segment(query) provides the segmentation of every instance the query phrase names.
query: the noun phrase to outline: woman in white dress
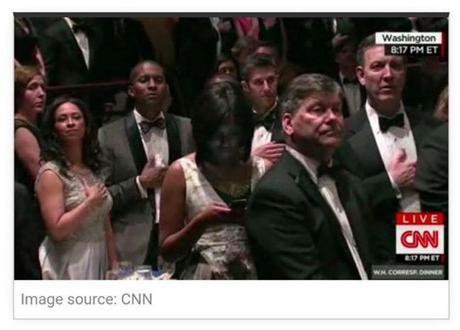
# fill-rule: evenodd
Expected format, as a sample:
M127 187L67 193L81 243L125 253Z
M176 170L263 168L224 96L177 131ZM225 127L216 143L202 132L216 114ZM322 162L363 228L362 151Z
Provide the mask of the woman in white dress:
M162 256L166 261L175 262L182 259L182 267L181 279L256 279L256 272L249 250L244 224L244 213L245 203L252 189L267 167L266 163L263 159L250 157L251 144L254 127L251 109L238 86L230 81L210 84L200 97L192 116L193 133L196 144L196 153L183 157L172 164L167 172L163 183L160 210L160 247Z
M95 128L89 112L81 101L71 98L63 97L55 100L45 113L43 119L43 137L42 160L46 162L41 167L37 176L35 187L42 215L47 231L47 236L39 248L39 255L43 279L59 279L92 280L103 279L107 270L115 265L116 259L113 235L108 214L112 205L112 200L99 175L100 165L98 157L99 151Z

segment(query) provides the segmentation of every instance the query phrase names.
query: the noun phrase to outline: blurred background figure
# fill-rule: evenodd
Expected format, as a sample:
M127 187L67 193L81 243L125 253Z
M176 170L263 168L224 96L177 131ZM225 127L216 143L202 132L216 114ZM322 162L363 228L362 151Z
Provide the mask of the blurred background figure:
M112 200L100 176L99 150L94 123L87 108L80 100L64 97L55 100L44 115L43 122L43 131L44 143L41 156L45 162L37 175L36 190L42 217L47 230L47 236L40 247L39 255L43 279L65 279L88 280L104 279L106 271L116 265L115 247L110 220L108 215L112 205Z
M38 254L38 248L45 235L44 227L39 214L37 204L34 197L34 182L40 166L40 156L42 141L38 125L39 117L44 109L46 98L44 79L38 68L30 66L17 66L15 70L15 90L14 94L15 108L14 124L15 172L15 188L14 192L15 200L15 279L40 279L41 275Z
M29 191L33 193L33 186L39 167L40 155L41 135L38 126L38 120L45 106L46 96L44 78L37 67L25 66L15 68L15 115L14 119L15 129L15 181L26 185Z
M448 110L448 86L446 86L442 91L438 98L434 111L433 116L434 118L443 122L447 122L449 117Z

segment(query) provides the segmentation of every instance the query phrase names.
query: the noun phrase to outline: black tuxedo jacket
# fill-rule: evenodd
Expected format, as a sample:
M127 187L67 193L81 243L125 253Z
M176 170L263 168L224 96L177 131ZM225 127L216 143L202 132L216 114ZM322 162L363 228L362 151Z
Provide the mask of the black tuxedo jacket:
M351 116L346 123L346 140L336 153L336 157L345 168L362 179L366 191L370 202L374 221L371 226L373 238L373 251L377 262L382 263L391 263L395 261L395 224L394 215L400 208L399 201L397 197L397 193L392 186L390 179L387 173L369 122L366 111L363 107L359 112ZM423 116L411 109L406 107L406 113L410 123L416 146L418 149L420 143L430 126L426 122Z
M359 275L342 233L340 225L333 211L322 196L317 187L302 164L286 151L282 157L257 185L249 201L246 222L250 245L259 278L264 279L359 279ZM364 192L356 178L344 171L340 171L336 184L344 208L347 214L361 258L366 269L370 268L371 258L368 247L366 223L370 216Z
M86 65L81 51L71 29L64 19L60 19L48 28L41 39L40 43L44 59L48 83L50 86L57 85L81 84L85 83L94 82L103 79L104 58L102 52L103 38L99 30L95 28L91 29L91 33L87 34L90 53L89 54L89 69Z

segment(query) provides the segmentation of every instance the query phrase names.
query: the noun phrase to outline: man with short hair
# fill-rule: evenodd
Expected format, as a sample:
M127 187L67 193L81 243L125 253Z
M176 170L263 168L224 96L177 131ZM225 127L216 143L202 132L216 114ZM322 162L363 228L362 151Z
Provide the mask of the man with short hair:
M281 102L282 127L285 134L287 147L281 158L259 182L249 199L246 221L247 230L259 278L264 279L367 279L370 261L368 248L366 224L370 217L365 194L358 179L349 173L342 170L332 161L332 155L342 141L343 126L341 87L329 77L319 74L306 74L298 77L290 84Z
M406 59L400 56L386 55L383 45L376 45L375 40L375 34L363 39L358 49L357 60L357 76L360 83L367 89L367 101L362 110L351 116L347 122L348 138L338 153L338 157L347 168L362 178L370 200L375 220L372 225L373 242L377 263L394 263L396 259L395 250L395 213L399 211L410 212L420 212L420 203L418 194L414 189L414 181L417 159L417 145L427 128L422 122L417 113L405 107L401 100L402 92L405 84L406 72Z
M344 117L346 118L360 110L366 101L366 93L365 88L360 85L356 75L356 45L351 36L345 35L336 35L333 40L333 47L338 70L336 79L342 88L345 100L343 110Z
M284 139L282 134L281 123L279 119L277 103L277 85L278 79L276 63L272 57L266 55L254 54L249 57L247 62L241 70L241 84L242 88L253 108L255 124L255 128L252 146L252 154L266 159L272 162L276 162L281 155L285 147L283 143Z
M158 221L159 217L159 195L164 175L168 164L192 151L193 147L190 120L167 113L168 95L168 87L162 66L153 61L141 61L131 71L129 79L128 94L134 101L134 109L126 116L99 129L99 139L106 163L104 169L106 183L113 198L112 223L119 261L131 261L134 265L149 264L157 268Z

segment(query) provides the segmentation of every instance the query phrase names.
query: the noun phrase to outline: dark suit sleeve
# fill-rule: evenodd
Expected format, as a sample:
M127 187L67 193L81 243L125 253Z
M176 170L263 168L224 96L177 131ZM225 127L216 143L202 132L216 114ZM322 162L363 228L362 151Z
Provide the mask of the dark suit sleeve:
M46 72L47 84L51 86L56 85L56 63L57 59L56 58L58 50L58 43L49 33L45 33L42 37L39 38L39 43L42 54Z
M360 157L358 157L348 143L345 143L336 153L334 157L346 170L353 174L361 180L366 193L371 205L380 205L384 203L395 199L397 192L393 187L385 170L375 175L366 175L363 165L359 162Z
M435 131L425 140L420 149L417 163L416 186L420 196L422 209L426 211L437 211L448 212L448 134L447 125L443 125Z
M246 223L252 251L259 278L264 279L319 279L323 278L318 260L318 254L313 237L307 227L305 216L306 205L300 198L296 199L291 197L293 192L288 189L279 190L261 187L254 192L249 204Z
M113 200L112 213L117 213L129 207L131 203L141 200L142 198L136 183L136 177L134 176L119 182L115 182L114 175L114 170L115 162L119 161L114 156L114 154L108 142L109 141L104 129L100 129L98 133L98 137L102 152L102 160L103 168L102 172L107 186Z

